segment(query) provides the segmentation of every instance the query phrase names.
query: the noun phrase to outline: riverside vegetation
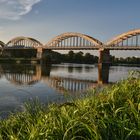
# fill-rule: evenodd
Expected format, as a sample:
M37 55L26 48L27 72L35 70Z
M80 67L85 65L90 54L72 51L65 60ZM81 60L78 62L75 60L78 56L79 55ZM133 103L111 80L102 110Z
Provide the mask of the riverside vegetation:
M57 52L51 51L47 51L47 52L43 54L43 59L50 60L51 60L52 63L71 63L88 64L93 64L98 63L98 57L93 55L89 53L84 53L80 51L80 52L69 51L67 54L62 54ZM22 62L23 63L28 63L33 60L36 60L36 50L28 49L28 51L26 50L6 50L2 53L0 55L0 62L3 63L8 63L8 62L12 63L16 63L18 60ZM121 58L123 57L117 58L115 56L110 56L110 61L112 64L113 65L123 64L132 65L137 64L135 65L140 66L140 57L133 57Z
M84 98L62 104L53 104L48 106L42 105L36 101L25 105L27 109L23 112L17 113L16 115L12 115L8 118L0 121L0 140L139 140L140 138L140 72L135 73L126 80L124 80L106 88L99 92L93 89L89 91L89 95Z

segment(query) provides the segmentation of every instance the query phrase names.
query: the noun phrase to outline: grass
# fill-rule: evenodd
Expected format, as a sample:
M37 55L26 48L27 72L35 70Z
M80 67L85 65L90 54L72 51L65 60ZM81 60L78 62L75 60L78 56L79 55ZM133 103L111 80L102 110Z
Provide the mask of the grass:
M126 79L112 86L105 88L100 94L94 90L90 91L90 96L75 101L57 105L58 104L52 104L48 107L39 103L40 102L36 101L25 105L26 111L15 115L11 115L8 119L0 121L0 140L140 140L140 73L136 73Z

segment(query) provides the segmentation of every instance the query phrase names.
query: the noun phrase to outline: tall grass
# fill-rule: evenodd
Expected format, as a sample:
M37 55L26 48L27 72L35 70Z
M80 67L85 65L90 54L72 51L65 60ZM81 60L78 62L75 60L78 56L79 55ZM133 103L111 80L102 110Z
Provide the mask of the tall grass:
M115 84L115 85L106 88L100 93L96 93L96 91L92 91L93 93L88 97L71 102L57 105L55 104L49 105L49 107L42 105L37 101L25 105L27 111L10 116L8 119L0 121L0 139L3 140L140 140L140 74L136 73L127 79Z

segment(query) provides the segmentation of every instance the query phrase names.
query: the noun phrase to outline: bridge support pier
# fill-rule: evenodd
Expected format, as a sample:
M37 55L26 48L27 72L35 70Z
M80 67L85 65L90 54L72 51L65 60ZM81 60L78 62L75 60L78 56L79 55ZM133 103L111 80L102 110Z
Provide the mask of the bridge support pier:
M110 54L109 50L105 49L100 49L99 52L98 69L98 84L101 84L108 83L109 77L109 68L111 63L110 58Z
M110 65L111 61L110 60L110 51L106 49L100 49L99 52L99 57L98 64L101 64Z
M37 48L37 52L36 56L38 59L42 59L42 57L43 49L41 48Z
M105 65L99 64L98 67L98 84L104 84L108 83L109 79L109 68L110 66L109 65Z
M51 64L51 60L49 56L49 55L46 54L50 51L42 48L37 48L37 52L36 57L40 60L40 64Z

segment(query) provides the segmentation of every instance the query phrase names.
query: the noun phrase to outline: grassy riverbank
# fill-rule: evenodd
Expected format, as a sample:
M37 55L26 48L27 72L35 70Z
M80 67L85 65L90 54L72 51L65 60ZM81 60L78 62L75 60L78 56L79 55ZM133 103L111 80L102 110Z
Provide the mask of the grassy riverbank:
M80 99L72 102L59 105L51 105L48 107L35 102L30 104L26 105L26 111L22 113L19 113L10 117L6 120L0 121L0 140L45 140L139 140L140 138L140 74L135 74L129 78L105 89L99 93L95 91L89 91L91 96Z

